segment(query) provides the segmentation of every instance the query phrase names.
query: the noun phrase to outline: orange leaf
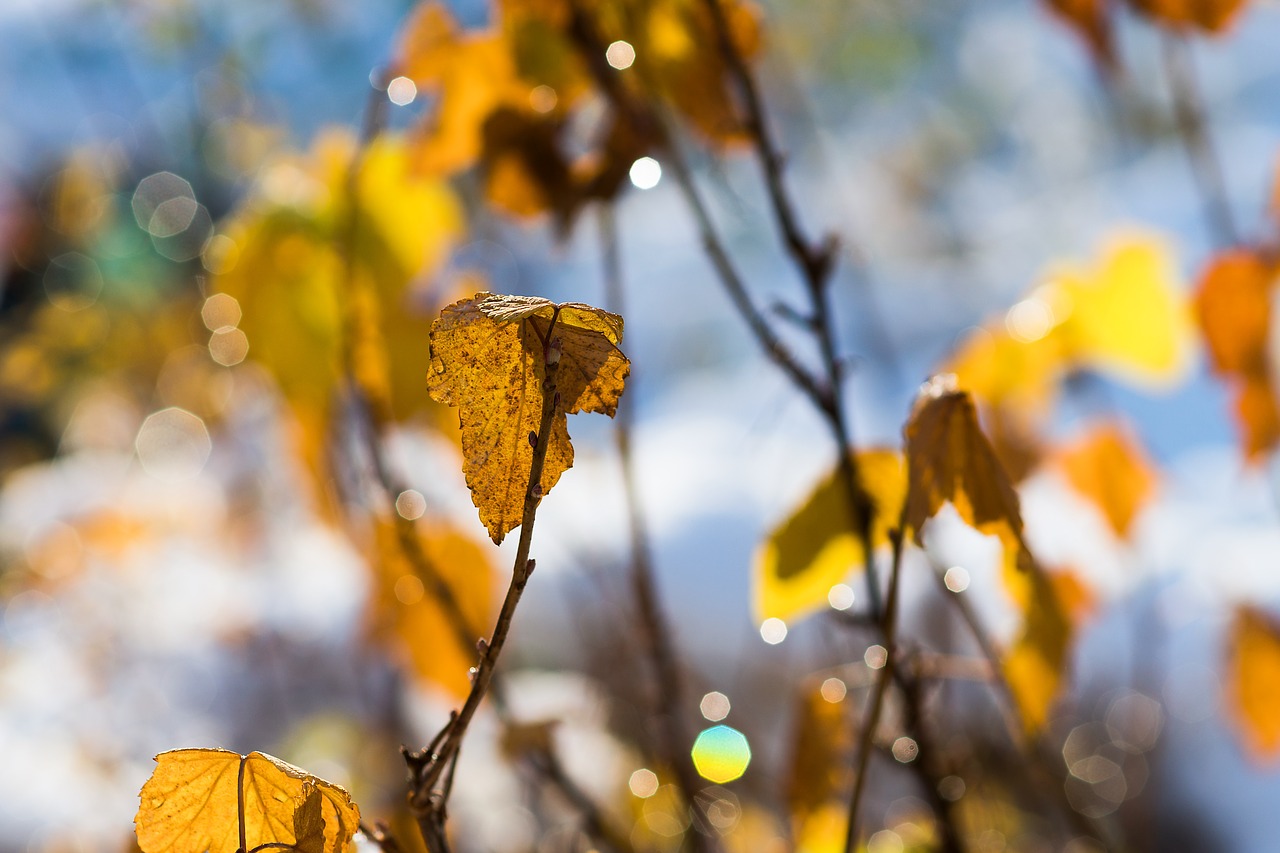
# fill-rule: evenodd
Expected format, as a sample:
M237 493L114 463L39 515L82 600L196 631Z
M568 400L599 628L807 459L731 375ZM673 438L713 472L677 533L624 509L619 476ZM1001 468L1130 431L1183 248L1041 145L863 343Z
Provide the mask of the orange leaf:
M1217 33L1224 30L1245 5L1245 0L1130 0L1130 4L1138 11L1160 23L1173 28L1197 28L1210 33Z
M1229 713L1249 754L1261 760L1270 760L1280 756L1280 625L1269 615L1251 606L1242 606L1237 609L1231 630L1228 648L1228 684Z
M1254 372L1264 369L1269 325L1271 292L1276 278L1275 270L1254 251L1243 249L1233 249L1216 256L1203 274L1195 299L1196 314L1203 332L1214 369L1221 373L1237 373Z
M1280 441L1280 410L1274 389L1267 375L1248 374L1238 393L1236 404L1237 417L1244 432L1243 438L1247 457L1253 459L1268 451Z
M1077 492L1091 500L1102 512L1116 534L1122 537L1127 536L1134 517L1154 492L1155 473L1132 440L1117 425L1108 425L1096 429L1059 453L1057 460L1070 484Z

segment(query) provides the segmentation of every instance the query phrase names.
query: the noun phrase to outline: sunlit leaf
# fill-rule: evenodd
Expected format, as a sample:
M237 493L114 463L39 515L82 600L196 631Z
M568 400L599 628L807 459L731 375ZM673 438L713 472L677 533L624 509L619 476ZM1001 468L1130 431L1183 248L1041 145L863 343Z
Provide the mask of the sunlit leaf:
M1214 33L1226 29L1246 4L1246 0L1128 0L1133 7L1158 22L1174 28L1192 28Z
M1067 356L1081 367L1096 370L1139 385L1162 387L1181 379L1189 367L1193 337L1189 308L1180 290L1173 260L1165 243L1157 239L1138 235L1117 239L1104 254L1100 264L1094 269L1063 267L1053 276L1052 286L1058 290L1071 311L1055 334L1062 335Z
M1251 606L1241 606L1236 610L1228 641L1227 679L1228 710L1248 755L1267 762L1280 756L1280 624L1269 615Z
M1035 562L1025 544L1018 496L979 425L971 396L950 389L952 377L934 377L921 396L906 427L908 479L905 519L920 544L922 527L946 502L953 505L962 519L975 528L1001 539L1004 557L1004 583L1025 619L1022 635L1006 656L1004 669L1027 728L1035 732L1046 722L1049 705L1060 687L1071 627L1048 577Z
M1012 407L1024 410L1035 410L1044 408L1055 396L1065 357L1060 338L1048 333L1030 340L1016 339L1004 328L992 326L988 329L977 329L967 336L945 367L945 371L956 375L959 386L991 405Z
M1093 430L1058 453L1057 460L1072 488L1095 504L1118 536L1127 536L1134 518L1154 493L1156 479L1154 470L1130 437L1116 425L1106 425Z
M864 547L853 526L853 512L838 469L831 471L791 515L771 531L757 553L754 563L754 613L757 622L772 617L786 621L827 606L830 588L864 566ZM875 505L871 537L875 546L888 544L888 530L897 525L907 486L901 456L891 450L868 450L856 454L860 483Z
M406 658L417 678L446 690L463 699L472 685L467 671L476 663L477 653L473 638L485 635L493 621L494 569L486 552L474 540L437 522L416 535L432 569L449 588L470 631L465 644L452 626L429 578L421 578L407 555L395 525L389 520L380 523L375 532L376 591L371 598L370 618L376 632L386 637L400 655Z
M156 768L140 792L141 803L135 819L138 844L143 853L227 853L269 845L286 845L313 853L343 853L358 827L360 813L345 790L271 756L256 751L246 756L220 749L182 749L158 754Z
M916 543L922 544L922 527L946 503L950 503L967 523L982 532L999 536L1007 555L1016 555L1019 565L1029 558L1022 540L1022 522L1018 497L979 425L973 401L968 393L949 390L946 377L936 377L918 401L905 429L908 479L905 516L906 525L913 530Z
M548 441L539 492L545 496L574 461L565 415L585 411L613 415L631 365L618 348L624 324L619 316L579 303L556 304L544 299L479 293L445 308L432 327L428 388L434 400L458 407L464 457L463 470L481 519L496 544L521 522L535 442ZM562 350L556 383L560 399L549 436L539 436L548 345L558 338Z

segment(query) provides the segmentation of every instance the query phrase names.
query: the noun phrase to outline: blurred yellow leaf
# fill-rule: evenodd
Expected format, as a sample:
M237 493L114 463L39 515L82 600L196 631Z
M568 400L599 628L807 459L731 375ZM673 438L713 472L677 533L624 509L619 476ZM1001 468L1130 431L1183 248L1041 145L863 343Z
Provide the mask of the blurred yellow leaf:
M977 329L969 334L944 368L944 372L956 374L958 385L993 406L1007 406L1021 410L1043 410L1055 396L1057 384L1063 369L1064 354L1059 336L1047 334L1030 339L1015 339L1006 329L993 327L989 329Z
M143 853L226 853L275 845L316 853L343 853L359 825L359 811L345 790L271 756L256 751L246 756L220 749L180 749L156 755L157 767L140 792L141 803L135 819L138 844Z
M1228 640L1227 689L1229 714L1249 755L1264 762L1280 757L1280 625L1271 616L1251 606L1241 606L1236 611Z
M1188 304L1179 289L1175 268L1165 243L1153 237L1136 235L1118 238L1105 252L1099 266L1091 270L1067 266L1058 271L1051 286L1059 290L1070 310L1057 333L1064 337L1066 354L1079 366L1094 369L1142 385L1164 386L1179 380L1190 366L1192 329Z
M1154 493L1156 478L1155 472L1133 440L1116 424L1096 428L1058 453L1057 460L1072 488L1095 504L1118 536L1127 536L1134 518Z
M472 685L468 673L478 657L473 638L463 644L428 581L419 577L403 550L394 522L384 519L375 530L376 593L371 598L370 619L377 633L389 636L412 667L414 674L424 681L441 687L460 699L465 697ZM449 588L473 637L482 637L493 623L494 569L487 554L474 540L436 522L417 535L422 548L439 577Z
M826 606L830 588L864 566L864 551L859 536L853 531L853 513L837 468L829 473L791 515L771 531L754 559L754 612L757 622L772 617L787 621ZM897 525L907 486L900 453L890 450L876 449L858 452L856 458L861 484L876 507L872 525L873 545L888 544L888 530Z
M622 317L579 303L556 304L541 298L497 295L482 292L446 307L433 325L430 337L431 356L428 389L434 400L458 407L464 457L463 470L481 521L496 544L521 522L535 442L548 441L539 494L546 495L574 460L565 415L582 411L614 414L631 364L618 348L623 332ZM549 436L538 436L547 359L557 340L561 353L556 383L559 400Z
M1026 571L1004 571L1005 583L1023 614L1023 629L1018 639L1006 653L1002 668L1017 705L1023 723L1031 733L1040 731L1048 721L1049 711L1061 688L1072 636L1072 625L1053 577L1034 564ZM1069 581L1063 585L1063 592L1079 593L1080 586Z
M829 701L812 682L803 690L793 728L791 755L785 795L795 837L809 839L810 848L818 836L826 837L832 805L838 808L838 842L843 844L847 793L852 777L853 728L848 718L848 707L842 693L836 702Z
M645 5L641 25L623 28L619 37L633 44L636 53L635 66L653 81L658 91L708 140L714 143L738 142L746 139L746 125L736 106L736 98L728 81L729 70L710 14L701 0L660 0ZM731 42L746 62L759 53L761 38L760 12L755 5L736 0L717 0L727 21Z
M1211 33L1222 32L1243 8L1247 0L1130 0L1130 4L1136 9L1156 21L1174 28L1196 28Z

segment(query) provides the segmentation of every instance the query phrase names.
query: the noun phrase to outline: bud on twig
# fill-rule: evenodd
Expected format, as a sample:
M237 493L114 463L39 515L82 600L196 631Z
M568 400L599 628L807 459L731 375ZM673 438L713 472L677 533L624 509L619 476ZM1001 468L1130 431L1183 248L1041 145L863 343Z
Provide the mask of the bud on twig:
M538 445L538 434L534 431L530 431L528 435L528 441L530 446L535 449Z
M563 351L562 340L558 337L552 339L546 350L545 360L547 365L558 365Z

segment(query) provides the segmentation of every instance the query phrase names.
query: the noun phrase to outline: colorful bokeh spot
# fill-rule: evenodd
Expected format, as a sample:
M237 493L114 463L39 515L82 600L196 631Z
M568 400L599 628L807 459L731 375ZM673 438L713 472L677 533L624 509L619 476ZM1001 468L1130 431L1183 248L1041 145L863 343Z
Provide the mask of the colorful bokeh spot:
M742 776L751 760L751 752L747 739L740 731L725 725L718 725L700 732L692 749L692 759L698 773L708 781L718 784L725 784Z

